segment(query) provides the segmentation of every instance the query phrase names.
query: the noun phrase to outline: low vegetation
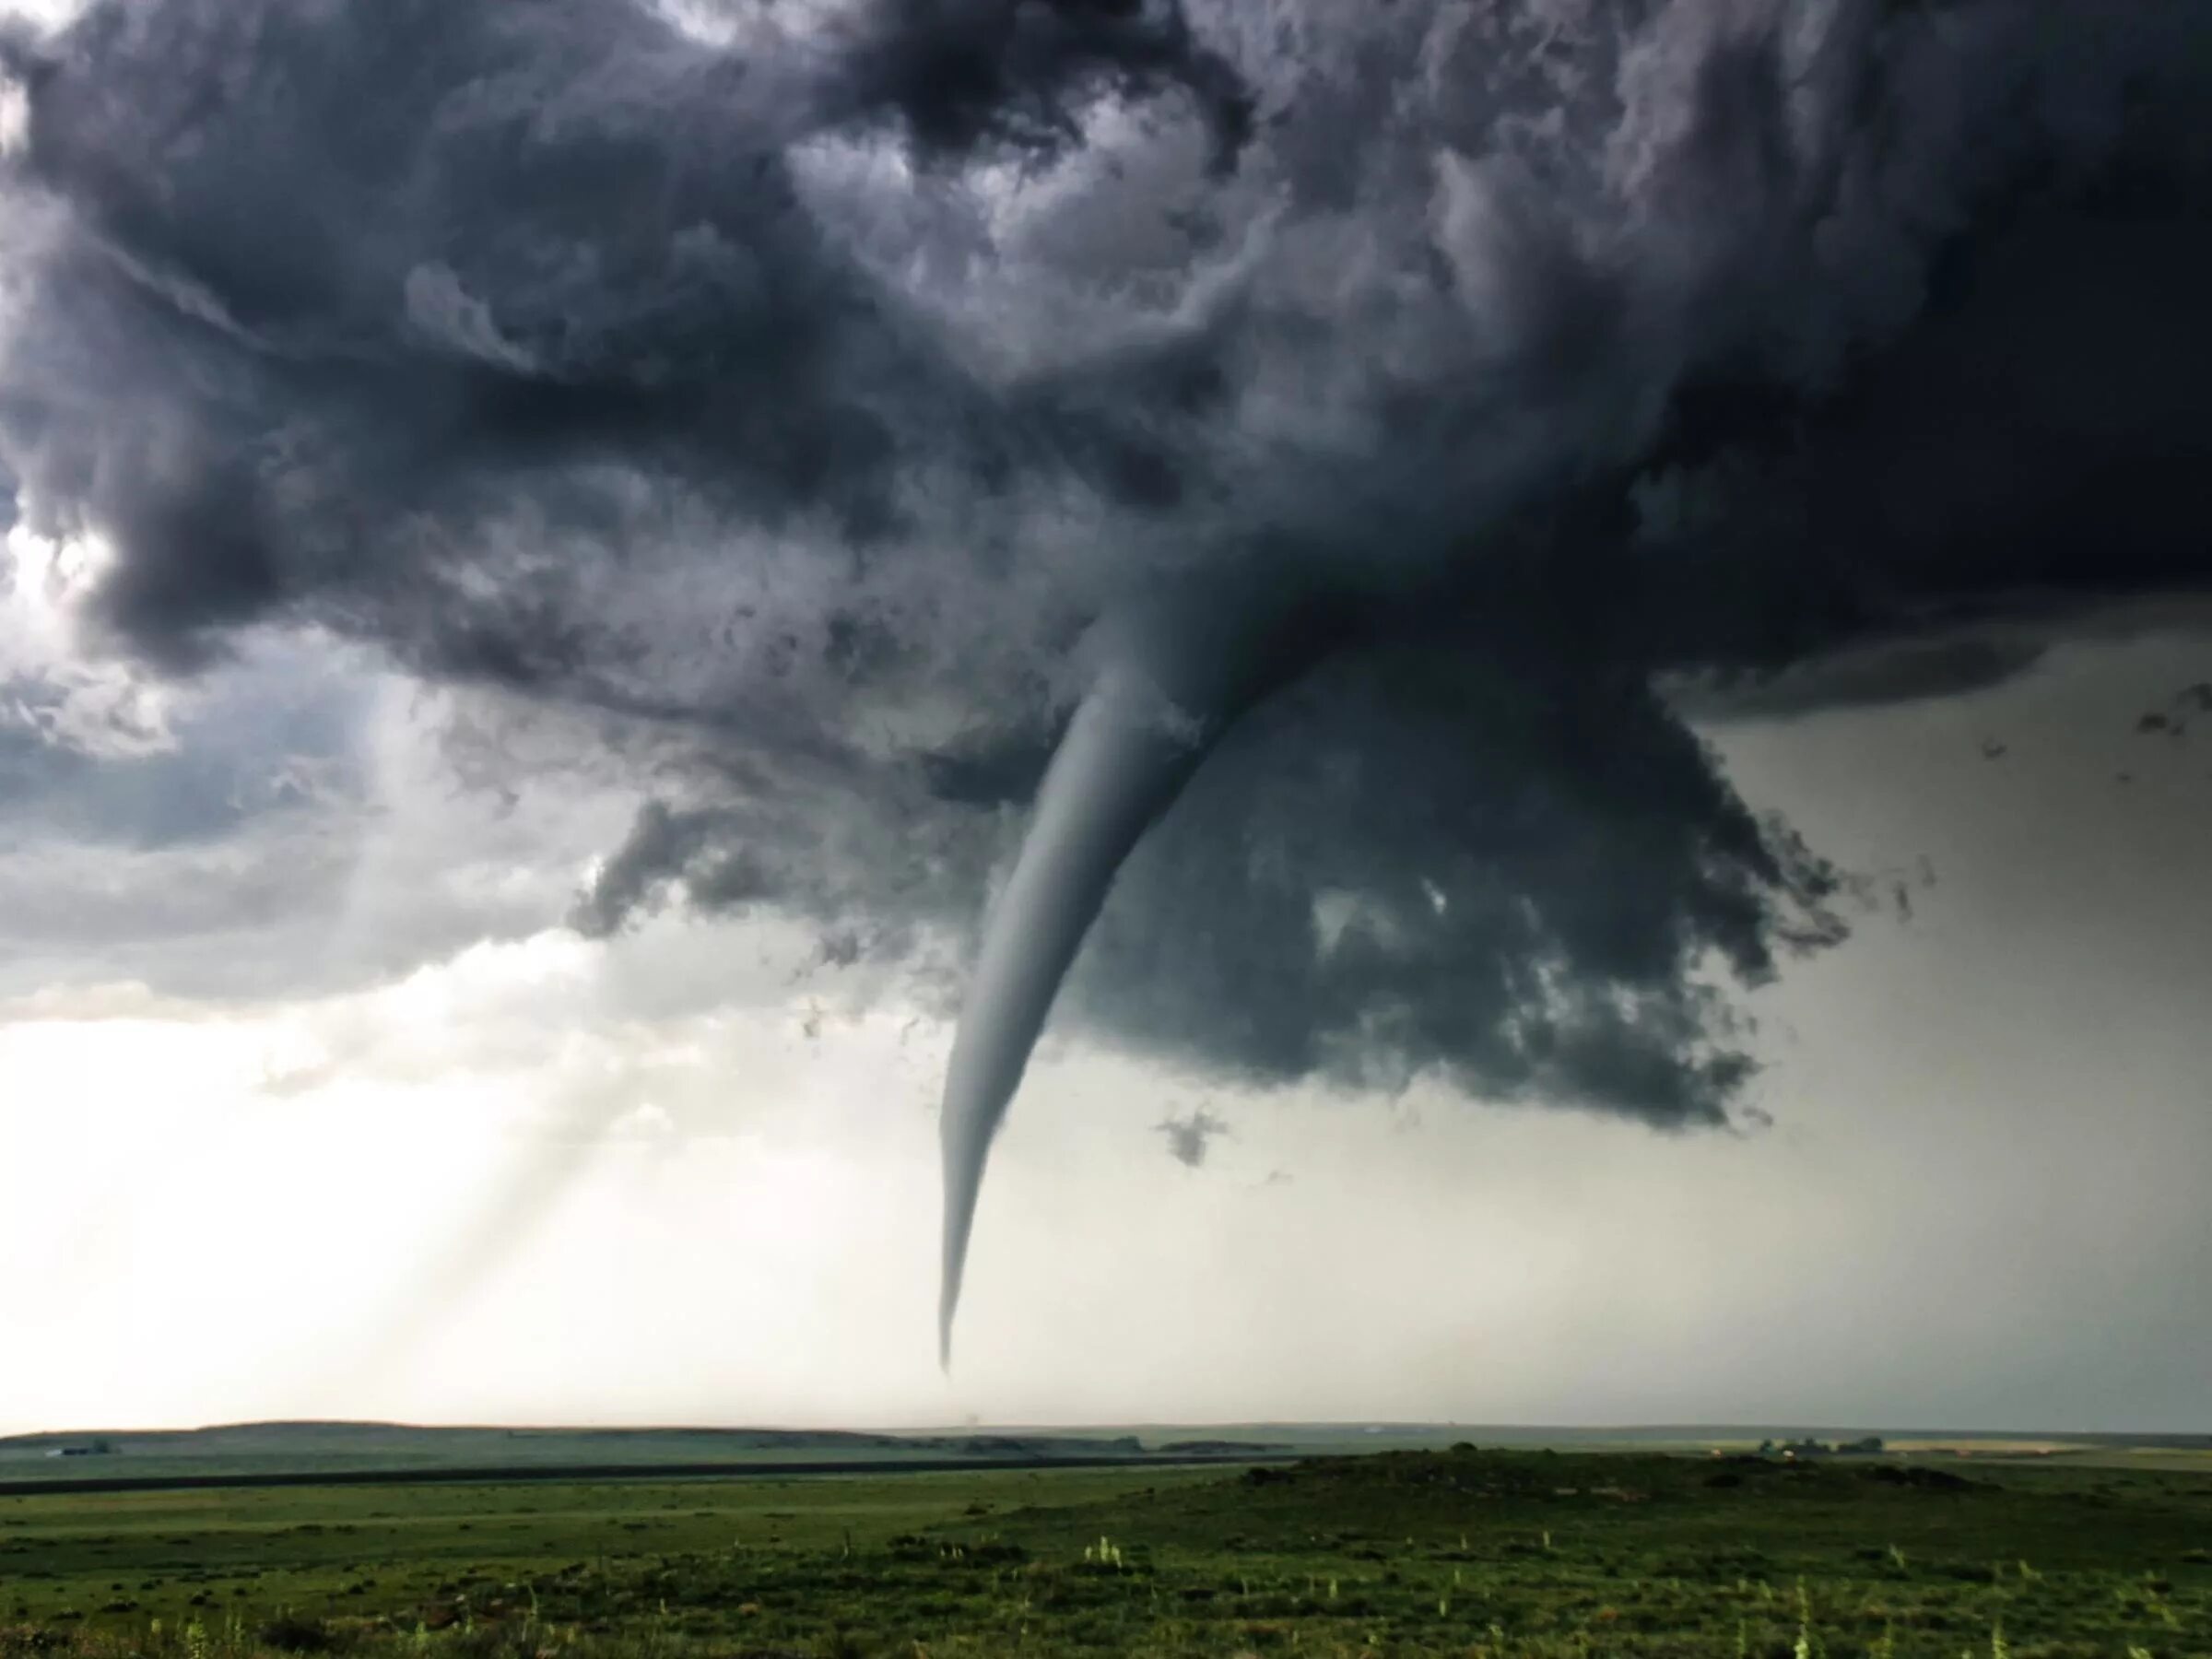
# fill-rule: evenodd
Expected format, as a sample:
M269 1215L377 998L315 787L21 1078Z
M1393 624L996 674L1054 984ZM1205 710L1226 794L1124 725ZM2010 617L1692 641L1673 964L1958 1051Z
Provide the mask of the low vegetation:
M2169 1659L2212 1653L2212 1475L2017 1466L1962 1469L1883 1458L1804 1460L1480 1451L1465 1447L1224 1471L1146 1468L843 1477L42 1495L0 1499L0 1657L234 1659L307 1653L469 1659L888 1656L931 1659L973 1654L1241 1654L1720 1655L1724 1658Z

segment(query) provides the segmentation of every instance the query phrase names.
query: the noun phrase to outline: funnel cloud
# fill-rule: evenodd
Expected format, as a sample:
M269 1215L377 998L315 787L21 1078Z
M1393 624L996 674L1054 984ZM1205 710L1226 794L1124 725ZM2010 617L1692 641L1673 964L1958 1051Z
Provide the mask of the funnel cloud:
M989 1145L1008 1108L1059 986L1123 860L1198 759L1198 736L1179 728L1178 714L1167 706L1144 706L1145 690L1108 682L1081 704L1039 794L1034 818L1022 852L990 916L948 1068L942 1121L945 1207L939 1328L940 1363L949 1369L952 1328Z
M1331 0L826 0L801 7L606 0L94 0L60 29L0 24L0 522L87 552L86 643L139 683L204 680L276 635L335 643L481 698L477 760L516 769L543 733L644 805L577 895L571 925L606 937L664 907L797 918L820 931L825 965L865 965L960 1027L944 1093L946 1345L987 1154L1047 1019L1206 1083L1324 1083L1362 1099L1432 1079L1470 1099L1584 1110L1675 1132L1757 1120L1742 992L1848 934L1855 881L1735 790L1700 731L1713 723L1951 698L2026 674L2071 634L2161 616L2212 581L2212 18L2196 0L1630 0L1347 6Z

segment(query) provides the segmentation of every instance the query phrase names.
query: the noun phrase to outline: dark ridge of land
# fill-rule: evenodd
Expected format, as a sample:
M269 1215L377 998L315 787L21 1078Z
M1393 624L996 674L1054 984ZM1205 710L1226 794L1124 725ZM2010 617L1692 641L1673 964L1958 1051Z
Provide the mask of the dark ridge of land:
M508 1465L378 1469L338 1469L103 1477L61 1476L50 1478L0 1481L0 1497L174 1491L194 1489L435 1485L486 1485L525 1482L594 1482L685 1479L757 1479L801 1477L955 1473L1008 1469L1171 1468L1234 1465L1294 1461L1298 1453L1253 1449L1224 1453L1172 1452L1138 1455L1047 1453L879 1459L787 1459L775 1461L578 1465Z
M1665 1452L1739 1453L1766 1442L1794 1455L2061 1463L2183 1469L2212 1465L2212 1435L2087 1433L2039 1436L1993 1431L1887 1430L1877 1440L1855 1429L1672 1425L1611 1430L1477 1427L1414 1424L1227 1424L1089 1428L979 1428L901 1431L751 1428L524 1428L306 1421L239 1424L194 1430L49 1432L0 1438L0 1493L119 1491L227 1486L612 1479L653 1475L742 1477L771 1474L943 1472L972 1467L1277 1461L1286 1457L1433 1450L1469 1441L1504 1450L1575 1452L1625 1457Z
M270 1423L183 1430L47 1432L0 1440L0 1491L156 1489L161 1486L345 1481L602 1478L646 1473L743 1475L764 1469L815 1473L1120 1461L1158 1461L1135 1435L993 1432L916 1434L751 1429L562 1430L342 1423Z
M1214 1442L1269 1447L1472 1442L1500 1447L1700 1446L1801 1438L1844 1441L1874 1435L1900 1441L2063 1443L2070 1445L2212 1451L2212 1432L1918 1427L1824 1424L1813 1421L1754 1424L1539 1425L1439 1422L1304 1422L1146 1423L1106 1425L978 1425L882 1430L686 1425L630 1427L582 1426L421 1425L393 1422L300 1419L159 1430L84 1428L0 1435L0 1458L101 1439L130 1452L430 1449L443 1443L503 1441L521 1455L538 1446L564 1448L581 1441L648 1446L663 1442L711 1441L722 1446L904 1451L950 1450L988 1440L1035 1445L1122 1443L1133 1451L1169 1443Z

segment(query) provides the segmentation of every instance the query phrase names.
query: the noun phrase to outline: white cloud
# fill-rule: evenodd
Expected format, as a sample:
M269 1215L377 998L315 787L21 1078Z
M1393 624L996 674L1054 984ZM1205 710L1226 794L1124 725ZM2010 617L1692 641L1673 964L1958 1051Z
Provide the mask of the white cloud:
M613 1121L608 1129L609 1139L653 1140L671 1135L676 1130L675 1121L665 1109L652 1101L645 1101Z
M29 106L27 94L19 85L0 77L0 158L9 157L20 152L28 137Z
M88 0L0 0L0 21L21 19L41 28L57 29L65 25L85 9Z
M112 556L95 538L61 540L41 536L18 523L0 536L0 728L11 725L35 733L41 740L88 753L124 756L160 752L174 746L171 714L179 696L175 688L134 672L122 663L89 657L81 652L79 612ZM0 96L0 147L4 147L7 116L6 99Z

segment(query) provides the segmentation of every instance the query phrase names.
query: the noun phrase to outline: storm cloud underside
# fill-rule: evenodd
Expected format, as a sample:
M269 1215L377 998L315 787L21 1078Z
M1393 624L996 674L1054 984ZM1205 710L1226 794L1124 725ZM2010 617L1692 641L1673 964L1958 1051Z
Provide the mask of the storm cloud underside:
M1311 0L695 7L689 29L630 1L107 0L61 33L0 42L24 115L6 152L0 313L0 484L25 530L103 549L88 622L145 674L195 675L257 629L321 630L578 721L653 800L576 910L601 934L658 902L780 909L817 922L830 962L871 957L955 984L990 900L1061 924L982 950L978 980L1019 994L947 1135L961 1236L991 1134L1053 999L1073 1025L1206 1077L1392 1088L1429 1074L1477 1097L1583 1106L1670 1127L1724 1123L1749 1077L1729 989L1842 935L1837 873L1735 795L1681 711L1935 696L2006 676L2095 605L2201 587L2209 564L2205 292L2212 289L2212 22L2200 6L1663 0L1347 7ZM1004 877L1056 747L1065 777L1106 687L1152 700L1153 757L1117 759L1112 829L1050 892ZM1176 679L1189 661L1247 665L1194 688Z

